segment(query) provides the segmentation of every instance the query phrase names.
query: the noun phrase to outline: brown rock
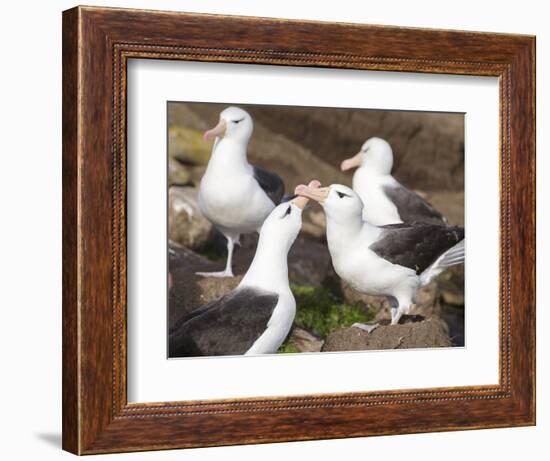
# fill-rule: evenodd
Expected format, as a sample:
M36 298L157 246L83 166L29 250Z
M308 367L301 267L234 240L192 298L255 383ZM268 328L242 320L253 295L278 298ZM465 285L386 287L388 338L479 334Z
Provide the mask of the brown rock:
M427 318L436 317L440 316L441 309L439 301L440 293L436 282L432 281L430 284L417 290L416 303L411 307L410 314L415 315L420 315Z
M170 187L169 192L168 231L170 240L194 250L198 250L204 247L208 240L212 231L212 225L202 214L198 206L197 198L198 190L193 187Z
M297 348L299 352L320 352L323 345L324 341L320 338L306 330L295 325L291 333L290 338L290 342Z
M169 326L173 325L181 316L203 305L224 295L236 287L243 276L238 276L230 278L217 278L197 276L195 272L206 272L219 270L219 264L213 263L201 257L193 251L171 243L169 255L169 269L172 280L172 287L169 292Z
M266 128L308 148L319 158L338 168L342 160L357 152L367 138L377 136L386 139L392 146L395 158L394 175L409 188L417 188L430 190L463 189L464 181L464 116L457 114L377 110L356 110L344 109L318 110L310 108L298 108L274 107L267 111L260 108L251 107L250 111L257 123L262 123Z
M172 158L168 158L168 185L179 184L185 184L191 182L191 173L190 169L182 165L176 160Z
M465 302L464 285L464 265L458 265L452 267L440 275L437 279L437 283L441 292L441 299L443 303L455 306L464 306Z
M448 347L452 345L447 326L445 322L437 318L424 319L420 317L405 316L403 319L405 323L394 325L381 325L370 333L355 327L339 329L330 334L326 339L322 348L322 352L342 351L375 350L441 347Z
M326 244L312 241L302 237L298 237L291 249L288 256L289 272L289 279L292 284L314 286L318 286L322 284L332 272L332 265L330 256Z
M352 288L347 282L340 278L340 287L344 300L348 304L362 304L370 311L375 314L375 319L387 319L391 318L390 309L390 305L386 297L369 295L361 293Z
M448 219L449 224L464 226L464 202L465 198L463 190L459 191L446 191L442 190L440 191L433 191L427 194L426 195L426 199Z
M302 216L302 227L301 231L303 235L322 241L326 241L326 220L324 212L317 207L307 207Z
M456 306L463 306L465 303L464 292L453 289L449 289L443 288L441 292L442 301L446 304L450 304Z
M288 257L289 280L291 284L306 285L320 285L332 272L332 265L329 252L326 244L311 240L300 235L296 240L290 250ZM254 256L256 250L258 238L257 234L248 234L241 236L241 246L236 248L234 255L234 260L233 269L235 274L243 274L247 271ZM223 269L222 264L226 261L224 260L219 263L220 270Z

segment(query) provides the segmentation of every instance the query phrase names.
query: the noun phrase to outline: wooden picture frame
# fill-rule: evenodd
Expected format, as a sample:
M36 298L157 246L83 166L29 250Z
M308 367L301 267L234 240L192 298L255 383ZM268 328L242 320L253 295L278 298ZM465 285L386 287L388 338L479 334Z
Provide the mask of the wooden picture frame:
M531 425L535 424L535 38L528 36L255 18L87 7L79 7L63 12L63 449L78 454L85 454L301 440ZM487 76L500 78L500 341L499 360L500 380L498 385L286 397L128 404L126 396L126 81L126 65L129 58L207 61Z

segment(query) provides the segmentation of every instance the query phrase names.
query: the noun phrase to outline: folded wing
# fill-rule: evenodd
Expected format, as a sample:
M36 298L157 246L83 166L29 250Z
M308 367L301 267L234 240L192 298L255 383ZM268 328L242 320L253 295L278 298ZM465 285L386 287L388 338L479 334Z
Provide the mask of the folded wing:
M178 321L169 333L169 357L178 357L228 355L240 355L245 353L266 329L269 321L278 302L278 295L274 293L248 288L234 290L221 298L197 309Z

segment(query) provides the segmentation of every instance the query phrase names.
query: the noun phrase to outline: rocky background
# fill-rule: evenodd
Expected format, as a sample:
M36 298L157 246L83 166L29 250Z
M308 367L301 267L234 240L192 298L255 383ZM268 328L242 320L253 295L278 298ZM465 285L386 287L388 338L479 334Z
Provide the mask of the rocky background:
M420 193L447 216L451 224L464 225L464 118L461 114L372 110L239 105L252 115L255 125L248 153L249 161L278 173L283 179L288 193L298 184L317 178L323 184L339 183L351 185L352 173L343 173L338 169L342 160L356 153L367 138L378 135L390 142L394 151L394 176L406 186ZM399 326L389 326L389 306L383 298L362 295L349 287L334 274L325 240L324 214L317 204L304 211L303 228L289 255L289 277L297 302L295 325L279 352L308 352L458 346L464 346L464 266L455 267L419 291L417 305ZM226 254L224 239L200 213L197 203L197 190L210 155L212 142L202 141L202 133L217 124L219 113L229 104L168 103L169 241L169 266L173 281L169 297L169 325L191 310L230 291L238 284L253 258L257 240L257 235L243 236L234 256L234 279L220 279L197 277L195 271L223 270ZM356 322L376 322L381 325L371 333L350 326Z

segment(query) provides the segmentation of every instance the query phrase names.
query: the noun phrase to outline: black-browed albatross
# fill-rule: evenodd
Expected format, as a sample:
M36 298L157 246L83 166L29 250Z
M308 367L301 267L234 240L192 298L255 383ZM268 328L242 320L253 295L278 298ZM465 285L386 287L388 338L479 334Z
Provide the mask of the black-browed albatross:
M417 289L427 284L436 276L449 267L464 262L464 229L460 227L432 224L395 224L383 226L376 226L362 219L363 203L357 194L350 188L342 185L333 185L322 188L313 188L303 185L296 187L296 194L313 199L320 203L325 211L327 222L326 233L329 250L336 273L356 290L362 293L387 297L391 306L392 324L398 323L402 315L408 313L411 305L415 302Z
M275 353L287 336L294 320L296 304L289 285L288 276L287 255L300 230L302 221L301 213L308 200L303 197L296 197L291 201L280 204L271 213L262 225L257 249L250 267L237 288L217 300L192 311L177 322L169 333L169 357L180 357L255 354ZM313 181L310 186L315 187L319 184Z
M382 138L372 137L365 142L357 154L341 163L341 170L344 171L358 167L353 176L353 188L365 205L362 218L374 225L384 225L398 223L414 223L447 224L447 219L427 201L398 182L391 174L393 163L393 152L389 143Z
M228 107L220 113L219 124L204 134L204 139L215 139L210 160L205 173L200 182L198 201L201 212L227 239L227 257L225 271L198 274L203 276L232 277L232 257L234 245L239 242L239 235L258 231L269 214L282 199L284 192L284 184L280 177L273 173L250 164L247 159L247 146L253 131L253 122L251 116L245 111L236 107Z

